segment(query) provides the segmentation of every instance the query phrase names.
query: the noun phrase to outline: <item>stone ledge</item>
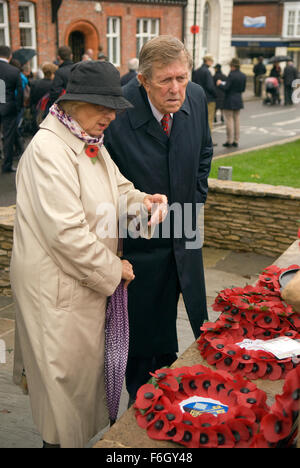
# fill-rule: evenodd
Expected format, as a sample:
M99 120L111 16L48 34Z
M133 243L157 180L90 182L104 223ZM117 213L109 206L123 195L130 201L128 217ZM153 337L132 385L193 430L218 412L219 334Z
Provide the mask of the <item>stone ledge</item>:
M300 200L300 189L296 188L289 187L283 186L276 186L265 184L250 183L246 182L227 181L209 178L211 179L208 179L209 191L221 192L222 194L226 193L229 194L249 196L264 197L273 197L287 199Z
M7 207L0 207L0 228L6 229L9 230L13 230L15 215L16 211L16 207L17 206L14 205Z

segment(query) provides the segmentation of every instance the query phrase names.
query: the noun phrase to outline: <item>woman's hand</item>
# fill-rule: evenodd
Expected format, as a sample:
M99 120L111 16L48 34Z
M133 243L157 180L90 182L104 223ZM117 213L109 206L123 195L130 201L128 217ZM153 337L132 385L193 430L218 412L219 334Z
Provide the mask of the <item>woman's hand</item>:
M134 271L133 273L133 268L129 261L125 260L121 260L122 264L122 279L126 280L125 281L124 286L126 289L132 280L133 281L135 278Z
M148 226L158 224L163 222L167 215L168 211L168 200L166 195L158 194L148 195L145 197L143 202L147 210L151 215L150 221L148 222Z

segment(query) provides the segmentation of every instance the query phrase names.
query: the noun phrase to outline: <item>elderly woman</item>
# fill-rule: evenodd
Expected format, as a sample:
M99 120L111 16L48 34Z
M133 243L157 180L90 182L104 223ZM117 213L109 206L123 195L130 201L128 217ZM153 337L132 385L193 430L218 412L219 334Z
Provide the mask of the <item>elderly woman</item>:
M154 203L167 203L165 195L147 195L135 189L133 185L122 176L103 145L103 132L115 117L117 112L132 105L122 96L119 72L108 62L80 62L73 67L66 94L55 103L22 157L17 172L17 207L11 268L11 280L17 308L14 379L16 383L21 383L23 367L25 369L34 420L43 438L45 447L83 447L90 438L108 424L104 379L104 330L107 299L116 289L122 279L128 283L135 278L131 263L117 257L117 222L114 236L98 237L105 220L101 206L114 206L118 218L118 202L121 195L127 196L128 206L134 203L144 204L149 212ZM154 222L162 221L163 215L160 211Z

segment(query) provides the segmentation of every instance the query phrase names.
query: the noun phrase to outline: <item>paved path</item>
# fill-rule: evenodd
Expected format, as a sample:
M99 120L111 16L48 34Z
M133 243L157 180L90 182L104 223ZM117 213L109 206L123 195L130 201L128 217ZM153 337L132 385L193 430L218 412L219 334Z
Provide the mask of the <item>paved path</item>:
M14 341L15 320L14 306L12 298L0 297L0 340L5 340L6 350L6 364L0 364L0 448L41 448L41 439L32 421L30 405L28 396L22 394L21 390L12 383L12 376ZM254 283L263 268L273 263L276 259L251 253L237 253L225 250L204 248L204 257L208 305L212 304L218 292L225 288L237 286L243 287L244 285ZM177 326L179 341L179 355L195 341L188 320L182 299L179 306ZM128 395L124 388L120 406L120 415L127 409ZM219 315L210 308L209 312L210 320L214 321ZM100 437L99 433L86 447L92 447Z

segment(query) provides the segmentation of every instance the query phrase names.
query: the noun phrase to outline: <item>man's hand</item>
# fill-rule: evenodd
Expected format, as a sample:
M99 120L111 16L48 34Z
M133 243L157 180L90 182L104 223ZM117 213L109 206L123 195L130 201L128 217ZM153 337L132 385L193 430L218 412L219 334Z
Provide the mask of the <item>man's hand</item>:
M166 195L158 194L148 195L145 197L143 202L147 210L151 215L150 221L148 222L148 226L158 224L164 221L167 215L168 211L168 200Z

